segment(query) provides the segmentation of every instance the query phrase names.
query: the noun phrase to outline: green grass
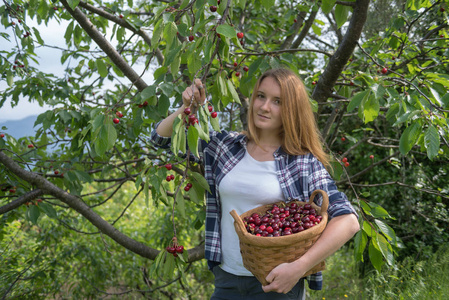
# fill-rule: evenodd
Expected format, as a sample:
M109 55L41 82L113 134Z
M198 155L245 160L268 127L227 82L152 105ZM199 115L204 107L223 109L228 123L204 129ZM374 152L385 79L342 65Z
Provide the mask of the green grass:
M364 279L359 278L355 262L353 261L352 253L345 250L340 250L327 260L327 269L324 273L324 285L322 291L314 291L308 290L308 299L314 300L335 299L368 299L372 300L385 299L402 299L406 300L411 299L430 299L435 300L449 299L449 246L443 246L430 257L424 260L416 261L411 257L397 264L394 268L388 269L384 267L381 273L374 271L366 275Z

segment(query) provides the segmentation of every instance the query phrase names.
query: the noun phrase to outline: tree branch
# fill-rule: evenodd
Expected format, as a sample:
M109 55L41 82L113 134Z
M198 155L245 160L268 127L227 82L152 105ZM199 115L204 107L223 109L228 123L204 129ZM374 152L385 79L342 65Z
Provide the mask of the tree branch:
M1 215L7 212L15 209L19 207L27 202L31 201L44 194L42 190L38 189L36 189L18 197L17 199L1 207L0 208L0 215Z
M318 102L324 102L329 96L331 92L331 89L337 81L347 62L351 56L357 44L357 42L361 35L363 27L366 21L369 4L369 0L357 0L352 15L349 25L342 42L330 60L326 68L320 78L313 92L311 97Z
M123 73L140 91L146 88L148 86L145 82L129 65L126 61L114 48L94 26L82 11L78 7L72 10L66 0L61 0L61 2L65 8L73 17L86 32L97 44L107 55L111 60Z

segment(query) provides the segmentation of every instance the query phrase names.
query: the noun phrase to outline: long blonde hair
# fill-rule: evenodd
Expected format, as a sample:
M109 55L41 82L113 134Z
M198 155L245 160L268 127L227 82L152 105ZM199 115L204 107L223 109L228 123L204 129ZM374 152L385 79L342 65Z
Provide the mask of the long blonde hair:
M248 113L248 129L245 133L249 138L259 145L259 138L257 129L254 122L253 111L253 103L260 85L265 78L270 77L274 79L279 85L281 89L281 116L282 120L281 141L282 150L291 155L302 155L312 153L326 168L330 166L329 161L329 157L323 149L323 143L306 89L301 79L292 71L288 69L280 68L269 70L262 74L255 86L250 101Z

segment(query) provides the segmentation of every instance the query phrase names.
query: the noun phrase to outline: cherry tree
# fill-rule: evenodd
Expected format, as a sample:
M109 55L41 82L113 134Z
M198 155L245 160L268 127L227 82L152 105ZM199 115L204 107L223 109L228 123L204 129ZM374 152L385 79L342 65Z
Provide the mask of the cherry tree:
M0 128L0 239L5 245L14 240L7 232L13 222L33 226L34 230L55 231L67 229L79 235L94 234L106 237L121 248L153 262L150 269L143 271L144 279L150 278L146 272L171 277L175 269L183 271L204 258L202 227L204 223L204 199L208 189L200 166L184 157L198 156L198 139L207 140L210 130L241 130L245 128L248 100L258 76L267 69L285 66L298 73L307 86L326 147L333 160L333 177L359 210L362 229L354 239L355 257L363 262L365 253L377 271L385 264L393 265L395 256L406 243L396 229L395 215L420 197L423 203L434 203L443 216L447 211L448 187L443 178L447 176L449 95L447 10L449 1L396 1L394 12L374 35L365 25L375 4L367 0L345 1L206 0L160 1L10 1L4 0L1 7L2 39L12 42L11 48L0 53L1 78L6 83L0 99L0 108L8 99L15 105L22 100L52 107L37 117L35 136L20 138L11 137L7 128ZM178 118L174 125L172 149L155 149L149 141L149 135L155 124L181 104L181 92L197 77L205 83L208 94L206 104L198 109L190 120ZM36 49L54 47L41 38L41 34L49 22L57 22L64 27L63 39L66 45L58 58L66 69L62 76L42 71ZM136 209L136 203L166 214L165 223L169 226L161 237L147 242L150 234L141 222L136 234L119 230L119 224ZM13 273L3 294L13 293L18 280L24 274ZM177 257L167 252L166 247L184 246ZM57 238L49 238L39 252L56 243ZM32 270L36 262L31 260L24 264ZM156 236L160 228L151 226Z

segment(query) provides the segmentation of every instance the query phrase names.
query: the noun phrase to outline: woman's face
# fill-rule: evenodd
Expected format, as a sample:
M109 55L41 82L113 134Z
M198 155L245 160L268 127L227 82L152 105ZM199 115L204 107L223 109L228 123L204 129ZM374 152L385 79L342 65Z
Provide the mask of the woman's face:
M281 111L281 88L274 78L270 77L265 77L262 81L257 91L254 91L257 93L253 103L253 116L255 125L259 130L271 132L278 135L282 128Z

